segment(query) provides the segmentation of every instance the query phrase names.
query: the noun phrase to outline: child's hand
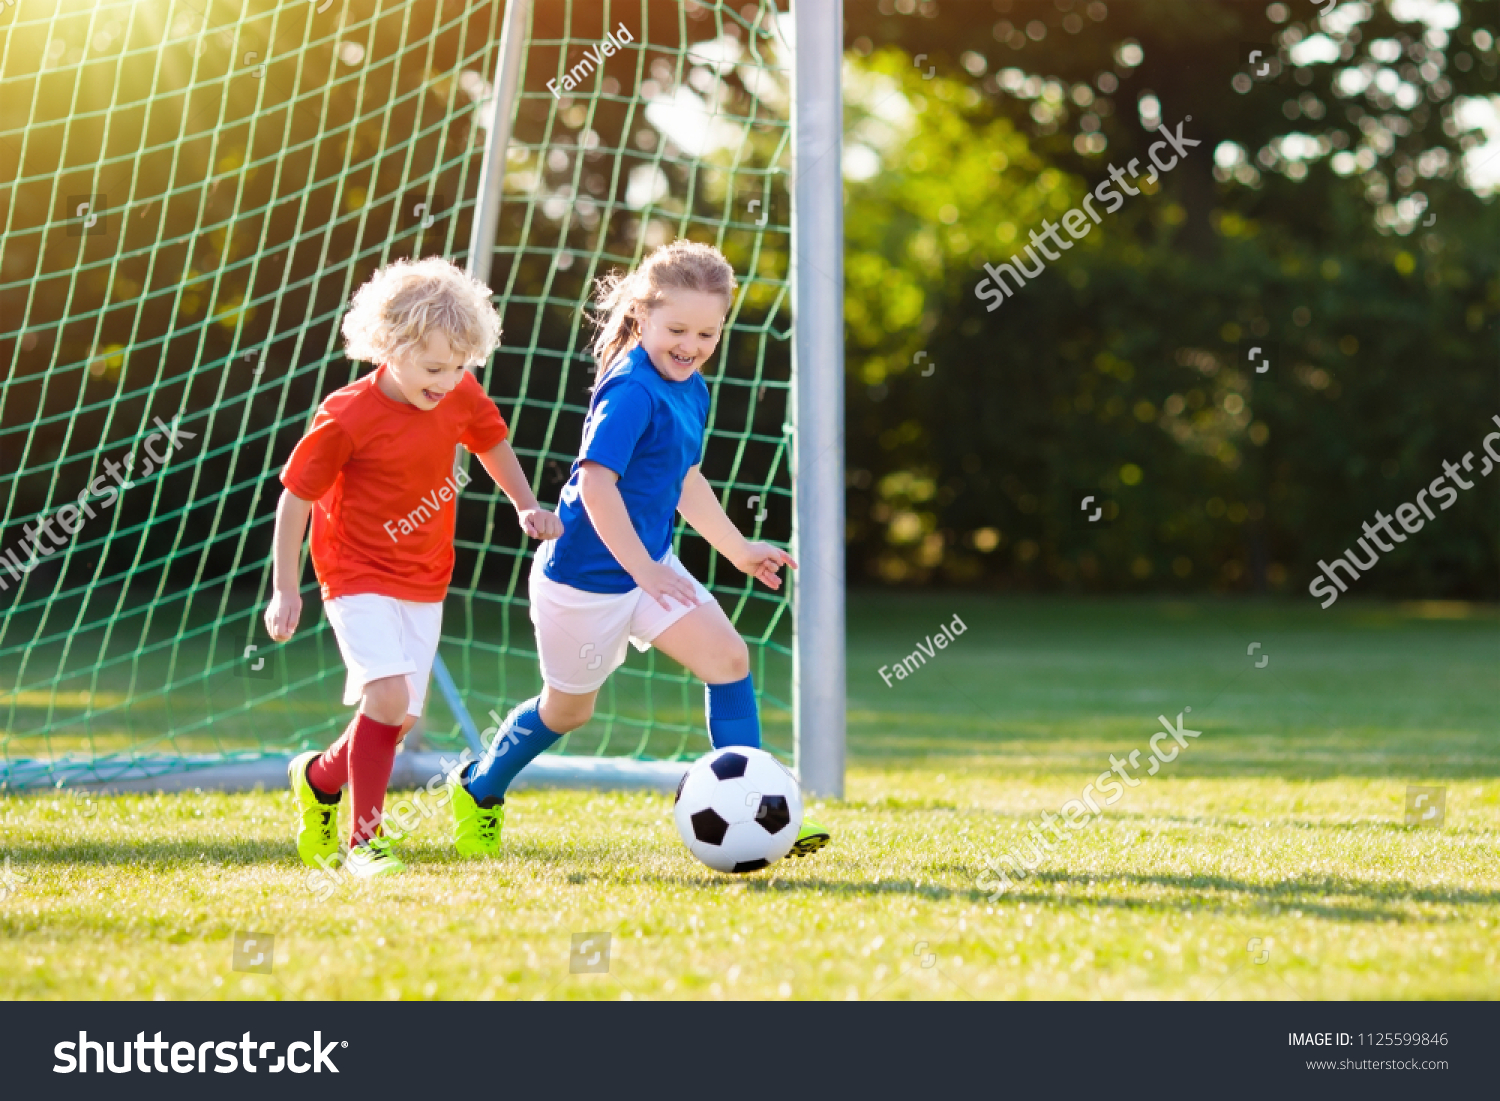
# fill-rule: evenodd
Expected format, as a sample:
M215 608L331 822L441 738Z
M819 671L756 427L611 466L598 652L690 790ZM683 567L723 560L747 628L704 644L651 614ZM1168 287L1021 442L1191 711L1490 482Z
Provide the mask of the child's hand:
M563 526L557 514L538 508L523 511L518 514L522 529L530 537L544 540L557 539L563 532Z
M758 580L773 590L779 589L782 583L779 574L780 566L784 564L796 569L798 564L784 551L766 542L753 541L747 543L744 556L733 563L740 570Z
M674 610L667 598L676 599L680 604L690 607L698 605L697 593L691 581L664 563L652 562L631 576L639 587L669 611Z
M275 642L282 643L288 641L295 631L299 622L302 604L300 594L294 590L290 591L275 590L265 613L264 620L268 633Z

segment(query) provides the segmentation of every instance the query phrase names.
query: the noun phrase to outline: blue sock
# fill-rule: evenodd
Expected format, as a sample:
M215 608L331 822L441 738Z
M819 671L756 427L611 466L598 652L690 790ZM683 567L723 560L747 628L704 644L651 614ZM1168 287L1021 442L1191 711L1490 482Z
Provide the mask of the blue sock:
M742 680L724 684L707 684L705 693L707 718L711 743L716 750L730 745L760 748L761 740L757 705L751 676L747 674Z
M539 713L540 696L521 703L508 715L483 759L469 768L463 784L474 799L482 804L487 800L502 801L510 784L523 767L562 737L544 725Z

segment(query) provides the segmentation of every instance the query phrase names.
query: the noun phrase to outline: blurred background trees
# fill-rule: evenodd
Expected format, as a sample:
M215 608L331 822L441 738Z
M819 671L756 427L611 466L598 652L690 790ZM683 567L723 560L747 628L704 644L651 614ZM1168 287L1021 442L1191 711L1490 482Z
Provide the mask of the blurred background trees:
M1500 413L1500 2L1481 0L845 0L845 108L848 547L851 583L1099 591L1304 593L1312 572L1479 443ZM98 26L86 7L55 20L11 18L8 89L0 107L0 157L0 198L11 224L0 246L0 353L10 365L0 427L0 476L17 522L78 493L102 449L125 450L153 395L208 426L201 459L232 514L257 517L244 544L211 537L213 516L191 519L213 571L254 575L268 548L275 473L320 397L352 376L336 327L350 290L389 253L463 255L484 134L479 124L501 5L424 7L434 29L418 33L401 5L357 7L330 29L269 0L246 11L137 5ZM516 436L547 500L565 476L588 391L587 333L576 307L591 277L680 232L724 245L748 290L720 364L782 385L787 356L781 313L790 263L785 231L786 82L748 62L775 43L764 8L646 0L610 8L538 3L492 278L506 296L506 342L492 366L504 410L537 405ZM1500 599L1500 478L1487 478L1361 580L1361 596ZM1146 155L1161 123L1201 143L990 313L976 286L1106 178ZM723 423L748 426L751 470L782 470L782 389L723 387ZM544 80L626 16L654 48L610 60L598 85L555 103ZM122 527L145 526L152 561L176 562L180 584L195 578L139 493L119 507ZM102 192L114 210L101 237L66 233L74 199ZM788 535L791 509L782 490L767 490L770 538ZM710 451L710 474L726 480L737 455L729 432ZM462 537L476 545L496 537L482 508ZM110 540L108 570L129 566L131 544ZM725 115L744 119L748 139L716 135ZM746 204L753 196L776 216L763 234ZM182 467L165 499L188 495L196 474ZM563 383L519 383L531 362ZM391 155L394 134L412 134L413 157ZM150 71L162 32L172 65Z
M1304 592L1317 563L1350 547L1377 509L1390 512L1482 441L1500 410L1500 210L1500 63L1496 4L1395 0L1333 5L1226 0L943 0L847 4L845 178L850 580L977 585L1052 590ZM1361 581L1362 595L1496 599L1500 594L1500 480L1484 480ZM993 312L975 294L987 263L1003 263L1132 157L1144 164L1161 122L1203 143L1112 215ZM1258 374L1247 355L1255 345L1271 366Z

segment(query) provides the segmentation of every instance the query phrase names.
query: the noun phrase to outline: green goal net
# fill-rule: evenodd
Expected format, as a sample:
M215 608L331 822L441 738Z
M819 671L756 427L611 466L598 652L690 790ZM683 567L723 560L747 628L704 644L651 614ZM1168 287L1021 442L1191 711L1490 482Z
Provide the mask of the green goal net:
M292 643L272 645L263 628L279 471L322 398L371 368L345 359L338 327L351 293L384 262L434 254L465 263L489 129L503 5L490 2L29 1L0 9L0 344L9 368L0 389L0 790L107 781L261 760L327 744L346 723L342 662L306 566L302 626ZM513 444L542 502L553 505L576 452L593 372L586 304L593 279L678 236L719 245L743 286L708 379L713 398L705 472L740 528L785 546L791 529L789 256L790 58L773 3L548 2L530 11L508 150L489 280L505 325L501 349L476 373L510 424ZM455 568L439 653L462 702L430 688L422 738L435 750L462 747L462 711L480 728L541 688L525 588L531 552L511 509L475 462L459 506ZM595 718L559 748L572 757L681 759L706 750L701 687L671 661L633 652L602 693ZM755 588L690 530L679 530L678 554L718 597L749 642L770 749L791 750L790 596Z

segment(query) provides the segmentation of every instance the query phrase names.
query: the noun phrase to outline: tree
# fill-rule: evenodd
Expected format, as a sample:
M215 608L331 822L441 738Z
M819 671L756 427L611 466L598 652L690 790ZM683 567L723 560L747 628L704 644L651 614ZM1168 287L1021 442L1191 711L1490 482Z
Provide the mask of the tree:
M1371 516L1440 472L1444 448L1477 446L1494 392L1497 214L1459 171L1465 136L1451 100L1495 72L1494 32L1470 23L1436 34L1393 21L1387 8L1345 23L1342 43L1364 44L1341 68L1309 61L1312 30L1275 9L1236 4L1068 5L1012 4L992 28L1032 71L979 56L972 20L890 17L850 8L851 67L879 74L894 91L848 82L851 557L855 576L1102 587L1302 587L1319 558L1341 553ZM1161 116L1173 127L1191 113L1184 134L1204 142L1160 179L994 312L974 296L987 264L1003 261L1117 167L1145 159ZM1444 526L1383 561L1369 591L1494 596L1496 548L1492 484L1462 500ZM1336 97L1384 41L1430 64L1419 103L1375 69L1358 102ZM1256 16L1285 66L1275 82L1252 84L1239 58ZM1281 362L1263 377L1242 359L1250 340L1274 348ZM966 179L996 150L1007 162L976 197ZM1445 91L1433 57L1441 38L1457 72ZM1317 133L1290 130L1293 107L1301 120L1323 111ZM874 50L872 37L901 32L905 50ZM1105 512L1090 525L1078 507L1090 495ZM882 141L872 115L901 135ZM1438 226L1416 224L1430 201ZM1419 353L1439 369L1412 370Z

